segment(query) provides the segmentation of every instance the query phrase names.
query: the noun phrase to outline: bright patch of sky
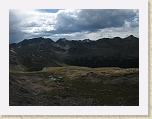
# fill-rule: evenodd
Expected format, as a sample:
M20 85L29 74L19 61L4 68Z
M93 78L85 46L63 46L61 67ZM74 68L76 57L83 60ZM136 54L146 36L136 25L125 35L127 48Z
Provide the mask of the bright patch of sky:
M38 9L34 10L14 9L10 9L9 12L9 31L10 43L16 43L21 41L25 39L28 39L36 37L42 37L49 38L55 41L63 37L69 40L82 40L87 38L93 40L97 40L100 38L107 37L105 38L121 37L123 38L130 35L135 35L133 36L139 37L139 10L131 9L79 9L81 10L75 9Z
M47 13L56 13L61 9L37 9L37 11Z

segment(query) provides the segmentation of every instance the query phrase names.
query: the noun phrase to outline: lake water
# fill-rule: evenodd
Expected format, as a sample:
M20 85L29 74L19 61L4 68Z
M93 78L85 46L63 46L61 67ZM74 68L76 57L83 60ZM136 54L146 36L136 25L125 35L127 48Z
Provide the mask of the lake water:
M52 77L49 79L54 80L58 80L56 78Z

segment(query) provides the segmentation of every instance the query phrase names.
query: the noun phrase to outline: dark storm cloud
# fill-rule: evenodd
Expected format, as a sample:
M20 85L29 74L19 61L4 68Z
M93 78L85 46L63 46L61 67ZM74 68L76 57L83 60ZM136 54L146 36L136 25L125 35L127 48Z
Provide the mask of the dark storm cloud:
M9 43L16 43L27 38L33 37L30 35L32 34L30 34L21 30L24 30L22 29L27 30L28 28L35 27L40 27L40 25L39 25L35 22L26 23L27 17L28 19L28 15L26 13L26 15L19 10L10 9L9 12ZM21 23L25 22L24 24Z
M14 10L9 10L9 39L10 43L18 42L19 40L23 38L25 34L19 30L19 24L21 20L21 19L17 17L17 15L12 11Z
M9 35L10 43L14 43L19 42L19 41L24 39L25 37L25 33L22 32L18 30L14 30L10 29L9 31Z
M132 10L112 10L114 9L109 10L103 9L104 10L98 9L92 9L94 10L89 9L85 9L75 14L70 13L68 14L63 12L59 14L58 14L57 18L57 22L55 26L56 31L59 33L69 33L74 32L87 31L91 32L96 31L100 29L114 27L121 27L125 24L125 20L136 16L136 13Z
M73 38L77 39L85 37L90 37L90 34L92 34L91 38L92 37L99 36L102 30L104 34L106 30L107 30L109 33L115 34L113 30L113 29L118 28L122 28L122 30L127 27L135 28L136 26L138 29L139 23L139 19L138 21L139 16L139 12L138 10L122 9L83 9L81 10L30 10L9 10L9 29L10 43L17 42L18 42L24 39L28 39L34 37L43 37L43 36L47 37L47 36L52 38L54 37L56 38L61 36L65 36L68 38ZM110 29L109 28L111 29L110 33L107 29ZM53 12L58 12L56 13L51 13Z

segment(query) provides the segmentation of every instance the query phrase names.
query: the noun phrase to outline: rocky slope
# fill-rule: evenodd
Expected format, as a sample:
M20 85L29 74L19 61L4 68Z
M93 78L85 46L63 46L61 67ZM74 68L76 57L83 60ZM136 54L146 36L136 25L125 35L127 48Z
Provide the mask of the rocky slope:
M93 41L88 39L82 40L69 40L62 38L55 42L48 38L41 38L26 39L18 43L14 43L9 45L9 69L10 67L9 76L9 105L12 106L139 106L139 39L131 35L131 36L121 39L123 38L116 37L111 39L107 38L97 39L99 40Z
M12 106L139 106L139 68L126 68L128 69L120 68L91 68L75 66L66 66L64 67L48 67L46 70L37 72L10 72L9 79L9 105Z
M26 39L18 43L14 43L9 45L9 59L10 69L13 70L22 70L22 71L34 68L38 68L59 66L72 65L78 66L95 67L139 67L139 39L131 35L131 36L127 37L123 39L118 37L112 38L114 39L105 38L99 39L95 41L94 41L87 39L80 41L82 40L66 40L65 38L61 38L57 41L55 42L52 40L48 38L44 38L40 37L41 38Z

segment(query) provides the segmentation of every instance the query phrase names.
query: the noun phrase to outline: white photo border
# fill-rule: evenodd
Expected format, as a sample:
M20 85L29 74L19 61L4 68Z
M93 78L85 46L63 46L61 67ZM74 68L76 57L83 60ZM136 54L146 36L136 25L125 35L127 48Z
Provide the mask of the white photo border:
M61 3L61 0L32 0L34 1L28 0L4 0L0 2L0 16L1 14L0 23L0 41L1 39L0 48L1 57L0 60L0 67L1 65L0 72L0 115L148 115L148 1L146 0L112 0L75 0L63 0ZM74 9L139 9L139 106L9 106L9 9L45 9L43 8L56 9L58 8L63 9L67 8Z

